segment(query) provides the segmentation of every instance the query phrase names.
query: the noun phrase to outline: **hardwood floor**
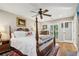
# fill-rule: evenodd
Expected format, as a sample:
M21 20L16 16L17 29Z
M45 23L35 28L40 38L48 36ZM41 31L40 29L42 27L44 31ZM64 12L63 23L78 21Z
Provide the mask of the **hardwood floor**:
M60 56L66 56L73 55L73 56L77 54L77 50L75 46L74 47L73 43L61 42L56 42L59 44L60 48Z
M70 56L74 55L73 56L77 54L77 50L73 44L72 43L62 42L57 42L58 45L59 43L59 48L60 46L59 51L58 57L59 56L69 56L72 55ZM9 45L8 44L4 44L6 45L0 46L0 52L2 52L6 50L7 50ZM53 56L52 54L51 56Z

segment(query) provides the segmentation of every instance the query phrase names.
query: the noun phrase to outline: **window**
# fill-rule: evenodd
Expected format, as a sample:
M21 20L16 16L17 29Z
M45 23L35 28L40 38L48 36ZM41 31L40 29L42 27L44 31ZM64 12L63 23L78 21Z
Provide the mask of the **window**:
M61 25L61 28L63 28L63 22Z
M65 28L68 28L68 22L65 23Z

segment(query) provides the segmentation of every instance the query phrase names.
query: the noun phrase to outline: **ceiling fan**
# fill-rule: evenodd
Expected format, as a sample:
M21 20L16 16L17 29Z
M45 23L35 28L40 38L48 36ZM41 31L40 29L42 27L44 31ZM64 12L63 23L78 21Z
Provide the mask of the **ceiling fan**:
M49 11L47 9L43 10L42 9L41 7L38 12L32 11L30 12L37 13L37 14L32 17L37 16L39 15L41 19L43 19L43 15L46 16L52 17L50 16L53 16L45 13Z

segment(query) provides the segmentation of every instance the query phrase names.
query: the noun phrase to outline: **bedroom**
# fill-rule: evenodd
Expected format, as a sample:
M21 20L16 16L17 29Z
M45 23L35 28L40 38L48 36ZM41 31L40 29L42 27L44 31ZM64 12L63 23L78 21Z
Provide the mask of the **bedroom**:
M50 35L53 36L48 38L51 38L55 36L55 38L56 42L54 42L54 43L58 42L63 42L72 43L76 46L77 35L76 31L77 27L76 28L77 22L76 24L77 20L76 9L77 4L56 4L50 3L46 4L40 3L37 4L33 3L35 4L29 3L30 4L26 3L12 3L14 4L2 3L4 4L0 4L0 29L1 33L3 32L2 36L1 34L1 47L3 51L1 52L4 52L7 48L6 46L6 49L4 48L5 46L2 47L2 45L5 45L3 44L2 43L3 40L5 44L6 42L7 41L11 41L12 38L13 37L10 37L13 32L17 29L22 31L23 30L26 28L30 29L30 31L32 31L34 36L29 38L26 38L28 39L33 38L35 35L36 32L37 34L36 29L36 25L34 24L36 24L35 20L36 22L36 18L35 16L37 12L38 12L41 7L43 11L44 10L46 9L50 10L46 13L52 15L52 17L43 16L43 19L40 19L39 15L38 18L38 32L39 36L41 34L48 35L46 36ZM20 42L17 42L18 44L15 45L16 46L16 48L21 50L23 50L21 52L25 53L27 56L27 54L30 55L36 55L36 47L37 49L36 44L39 44L35 42L38 40L34 40L36 39L33 40L32 40L29 42L28 40L26 41L30 43L27 44L26 45L26 43L23 45L21 46L26 46L29 48L28 49L24 48L27 50L24 51L25 50L20 48L22 47L20 47L17 48L17 46L22 45L20 45ZM46 49L45 50L40 53L44 55L48 52L45 52L49 50L52 48L53 44L53 43L49 45L51 46L47 46L50 44L49 43L51 43L51 39L49 41L48 39L46 40L50 42L48 43L47 43L48 42L44 43L48 45L43 46L42 45L40 49L39 47L40 50L45 48L46 46ZM32 44L32 46L33 47L28 47L28 45L29 44L32 43L33 43L33 41L35 45ZM34 51L29 50L32 49L33 49L34 47ZM20 39L22 40L21 43L23 43L22 41L24 40ZM8 43L11 45L11 42ZM41 35L43 38L45 37ZM31 35L31 34L32 33L28 34ZM16 43L12 44L14 45L15 44ZM9 48L11 47L9 46L8 46ZM59 48L55 49L57 50ZM34 53L34 54L31 53L35 52ZM9 33L10 31L11 33ZM58 51L54 51L56 52ZM15 41L12 41L13 42Z

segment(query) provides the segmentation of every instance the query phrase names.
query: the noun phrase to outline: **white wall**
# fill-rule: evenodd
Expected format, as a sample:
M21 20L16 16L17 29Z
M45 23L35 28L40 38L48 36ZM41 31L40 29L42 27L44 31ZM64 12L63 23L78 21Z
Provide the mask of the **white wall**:
M6 31L9 31L9 27L7 26L11 25L12 28L16 28L16 15L10 13L0 10L0 26L4 26ZM9 39L9 35L3 33L2 36L2 40L6 40L6 38Z
M0 10L0 25L11 25L12 28L15 29L17 28L16 23L16 19L17 15L3 11L4 10ZM26 18L25 21L26 19L26 27L30 27L33 26L34 21L33 21L30 19Z
M0 10L0 25L11 25L13 29L14 28L16 27L16 15L10 13Z
M9 24L13 30L17 28L16 23L16 19L17 15L7 12L6 12L2 10L0 10L0 26L4 26L7 31L10 30L8 28ZM30 28L33 27L34 23L35 22L30 19L26 19L26 25L27 29L29 26Z
M32 28L34 31L35 27L35 21L34 21L30 19L26 19L26 27L30 29Z
M61 39L62 37L61 33L62 35L62 30L64 32L66 30L61 28L61 23L69 22L73 22L73 18L74 19L72 15L72 17L64 18L59 19L54 21L43 22L42 25L47 25L48 27L47 31L48 29L50 32L50 25L54 25L57 24L58 26L58 39ZM65 37L62 38L65 39ZM71 30L70 29L70 31L71 31ZM72 32L73 32L73 31L72 30ZM63 34L64 36L64 33ZM72 38L72 40L73 40L73 39Z
M75 13L73 24L73 34L74 44L78 50L79 46L78 44L79 42L79 24L77 16L77 13Z

